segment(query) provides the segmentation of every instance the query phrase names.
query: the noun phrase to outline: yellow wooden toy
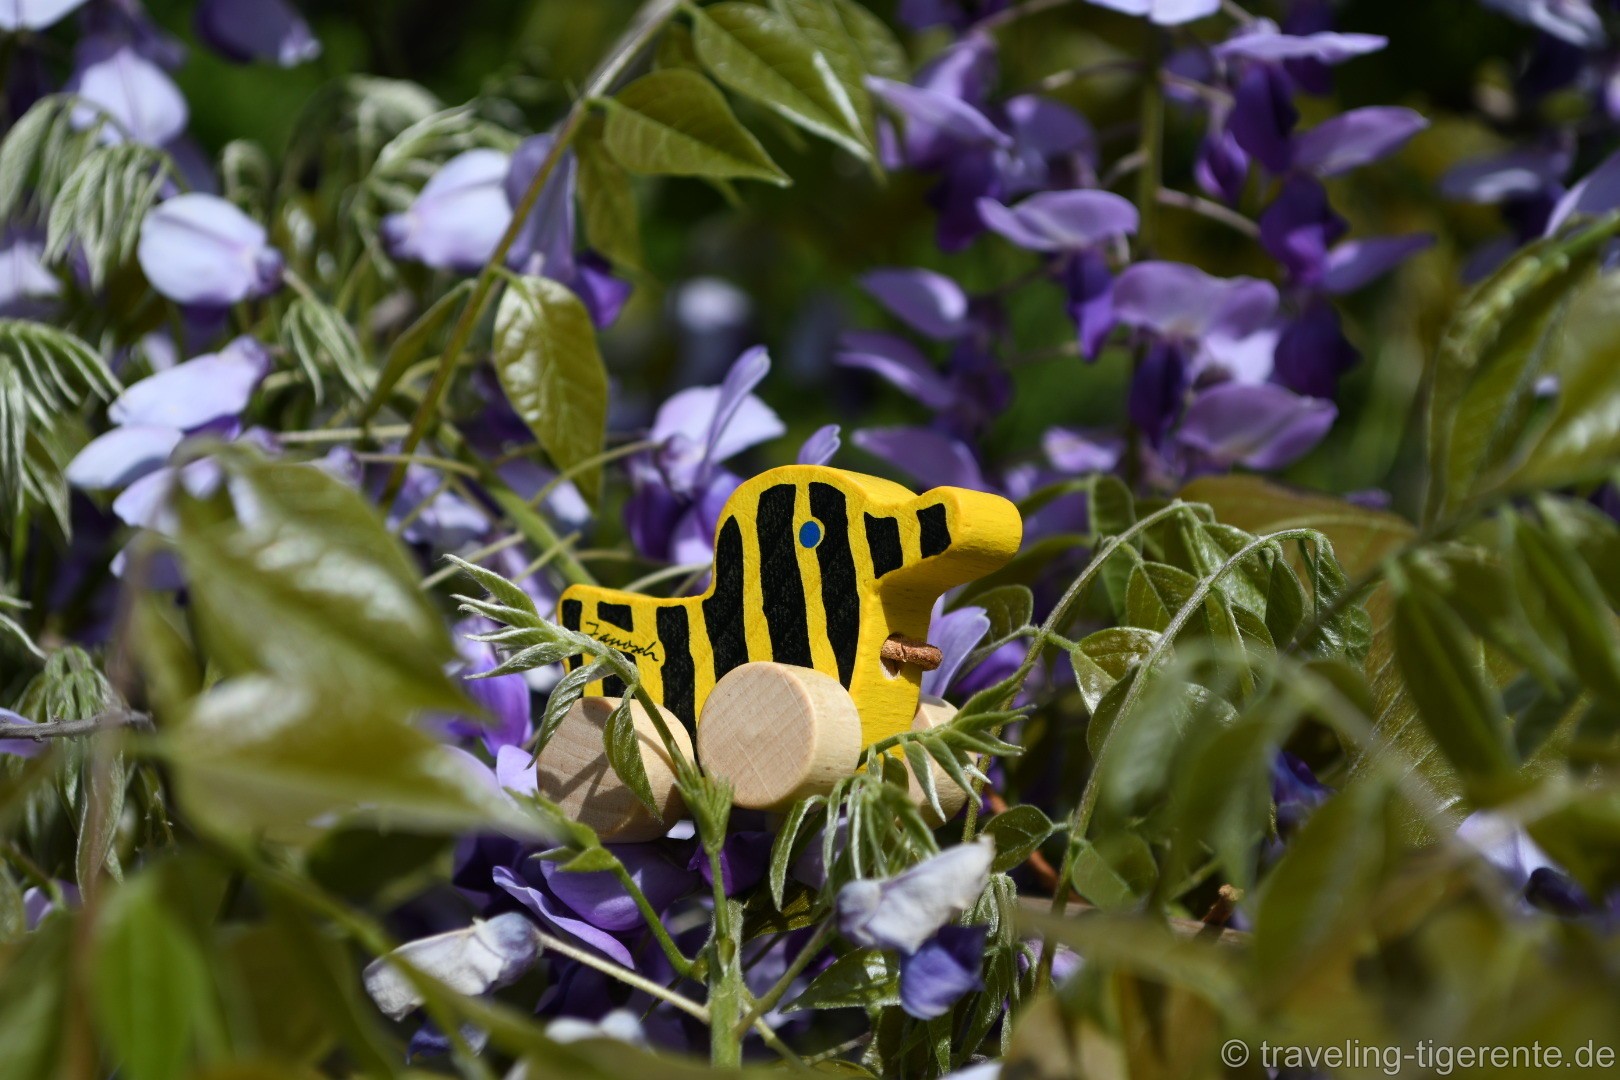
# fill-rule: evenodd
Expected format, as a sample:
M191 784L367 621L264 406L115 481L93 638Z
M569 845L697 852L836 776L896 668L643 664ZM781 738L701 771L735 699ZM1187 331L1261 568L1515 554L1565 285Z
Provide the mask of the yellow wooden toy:
M563 626L584 632L632 657L650 697L689 729L703 767L732 781L739 806L776 807L830 785L854 770L862 746L911 729L918 720L921 674L939 663L939 651L925 642L933 604L942 593L999 569L1017 553L1023 527L1016 507L997 495L946 486L918 495L888 480L827 467L792 465L770 470L742 484L727 501L717 532L712 583L701 597L659 599L597 587L571 586L560 598L558 617ZM600 729L564 722L552 739L592 739L600 751ZM588 686L586 694L612 698L625 692L617 678ZM546 787L547 753L541 759L542 788Z

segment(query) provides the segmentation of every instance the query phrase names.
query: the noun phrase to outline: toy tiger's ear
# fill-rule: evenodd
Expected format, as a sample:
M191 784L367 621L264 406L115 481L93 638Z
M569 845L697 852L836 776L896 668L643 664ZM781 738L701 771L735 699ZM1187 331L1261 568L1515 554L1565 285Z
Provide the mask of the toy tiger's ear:
M921 494L907 505L907 517L915 520L920 560L907 576L922 577L942 589L969 582L1001 568L1016 555L1022 540L1022 519L1015 505L999 495L953 487L940 487Z

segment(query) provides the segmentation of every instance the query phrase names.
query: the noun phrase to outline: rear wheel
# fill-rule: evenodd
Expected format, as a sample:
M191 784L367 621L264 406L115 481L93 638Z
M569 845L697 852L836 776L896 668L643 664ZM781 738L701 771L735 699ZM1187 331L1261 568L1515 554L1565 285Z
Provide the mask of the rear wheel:
M653 722L639 702L630 703L645 772L663 821L654 817L609 765L604 745L604 728L620 702L619 698L584 697L572 704L540 755L537 770L538 793L557 804L568 816L593 828L604 842L635 842L656 839L686 813L676 780L675 767ZM683 725L671 712L660 710L678 749L690 761L693 747Z
M697 748L704 770L727 780L733 787L735 805L752 809L779 810L806 796L828 793L839 780L855 773L863 743L859 713L850 695L836 679L812 669L770 662L753 662L733 669L717 683L706 700L698 725Z

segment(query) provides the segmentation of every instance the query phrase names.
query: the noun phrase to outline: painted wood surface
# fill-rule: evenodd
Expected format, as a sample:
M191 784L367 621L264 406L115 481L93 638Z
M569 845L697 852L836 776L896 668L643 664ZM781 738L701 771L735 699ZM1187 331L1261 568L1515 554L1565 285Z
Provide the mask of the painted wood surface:
M572 586L559 599L558 621L608 643L634 660L647 691L694 733L715 685L731 671L749 662L770 661L814 669L836 680L851 694L860 718L863 745L910 729L919 704L921 667L883 659L884 642L893 635L926 642L932 606L943 592L993 572L1016 555L1022 536L1022 520L1013 504L996 495L946 486L918 495L891 481L829 467L795 465L769 470L743 483L727 502L717 529L713 578L707 592L695 598L660 599L596 587ZM613 678L592 685L586 693L617 696L624 688Z

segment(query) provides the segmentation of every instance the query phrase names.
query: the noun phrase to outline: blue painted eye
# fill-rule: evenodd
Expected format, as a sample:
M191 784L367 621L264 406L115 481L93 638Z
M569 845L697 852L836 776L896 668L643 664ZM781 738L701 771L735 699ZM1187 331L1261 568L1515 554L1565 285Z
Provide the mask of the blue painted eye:
M812 520L804 522L799 531L799 541L805 548L814 548L820 543L823 533L819 522Z

